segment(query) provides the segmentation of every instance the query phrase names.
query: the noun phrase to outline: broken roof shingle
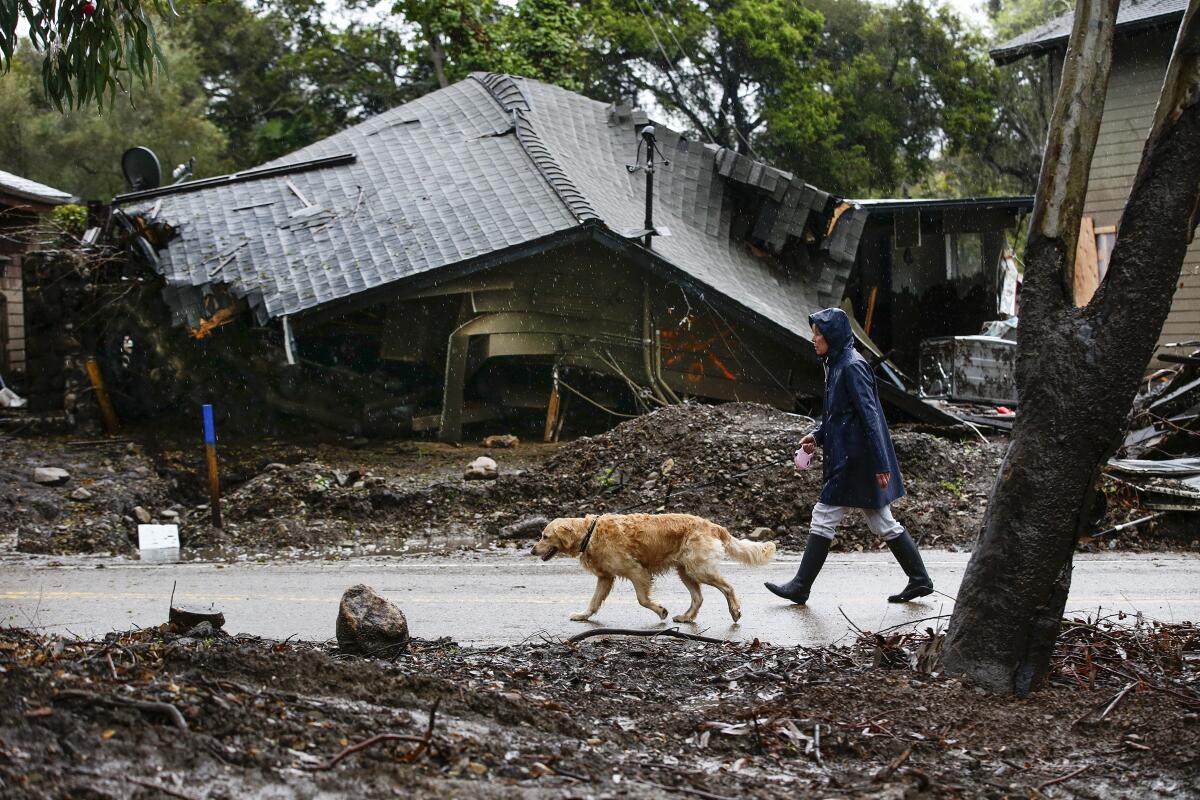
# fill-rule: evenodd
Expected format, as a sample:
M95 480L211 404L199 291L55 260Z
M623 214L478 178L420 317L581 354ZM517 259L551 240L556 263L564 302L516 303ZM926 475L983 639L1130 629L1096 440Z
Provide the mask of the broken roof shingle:
M248 301L260 324L446 267L535 242L593 223L617 234L643 227L645 176L625 170L637 157L639 112L617 108L547 84L514 76L480 73L273 161L265 168L304 164L315 159L354 153L353 162L248 181L160 195L159 215L180 231L160 256L168 300L177 320L194 328L207 313L203 298L221 286ZM807 315L817 308L836 303L851 263L824 267L818 280L783 271L774 260L755 256L746 243L731 238L732 202L717 162L735 164L768 196L798 189L780 232L771 228L774 243L802 231L808 210L826 204L830 197L780 171L716 147L689 141L659 126L658 143L670 164L656 171L654 222L671 235L654 237L652 257L788 331L808 338ZM130 198L135 210L148 211L149 203Z

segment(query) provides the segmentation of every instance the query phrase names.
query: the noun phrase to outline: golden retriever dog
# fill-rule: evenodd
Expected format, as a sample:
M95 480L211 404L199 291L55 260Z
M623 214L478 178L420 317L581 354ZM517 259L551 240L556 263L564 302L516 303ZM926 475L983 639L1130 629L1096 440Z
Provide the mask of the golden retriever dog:
M674 568L691 595L691 604L685 612L674 617L674 622L693 623L702 604L701 583L713 586L725 596L732 619L738 621L742 613L732 586L718 573L718 561L723 552L739 562L756 566L766 565L773 557L777 549L773 542L759 543L734 538L725 528L700 517L684 514L607 514L599 517L557 518L547 525L531 552L546 561L558 554L577 557L583 567L597 577L597 585L587 611L570 616L573 621L584 621L596 614L607 597L617 576L633 582L638 602L664 620L669 612L649 598L653 578ZM594 520L595 526L585 550L581 553L581 544Z

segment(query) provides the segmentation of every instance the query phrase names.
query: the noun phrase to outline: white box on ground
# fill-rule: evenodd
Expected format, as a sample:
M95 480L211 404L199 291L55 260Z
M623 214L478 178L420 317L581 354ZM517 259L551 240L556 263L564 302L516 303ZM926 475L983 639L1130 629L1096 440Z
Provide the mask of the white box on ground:
M161 562L178 560L180 548L178 530L178 524L139 524L138 529L140 560Z

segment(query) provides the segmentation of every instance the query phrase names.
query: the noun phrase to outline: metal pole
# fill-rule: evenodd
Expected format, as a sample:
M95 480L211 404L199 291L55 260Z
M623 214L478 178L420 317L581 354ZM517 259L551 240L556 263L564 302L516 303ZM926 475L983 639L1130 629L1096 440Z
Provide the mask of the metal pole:
M220 491L216 447L216 439L212 405L206 404L202 406L204 432L212 522L215 527L222 527L220 507Z
M641 131L647 147L646 168L647 172L644 229L648 231L644 238L644 245L650 248L653 236L653 201L655 134L653 126L648 126Z

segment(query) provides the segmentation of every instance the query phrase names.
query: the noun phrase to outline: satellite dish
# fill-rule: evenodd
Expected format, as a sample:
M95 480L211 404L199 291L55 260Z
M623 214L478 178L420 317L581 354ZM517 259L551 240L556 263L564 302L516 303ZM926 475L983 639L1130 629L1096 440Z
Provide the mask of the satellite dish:
M161 183L161 168L158 158L149 148L138 146L126 150L122 157L122 168L130 188L134 191L148 190L159 187Z

